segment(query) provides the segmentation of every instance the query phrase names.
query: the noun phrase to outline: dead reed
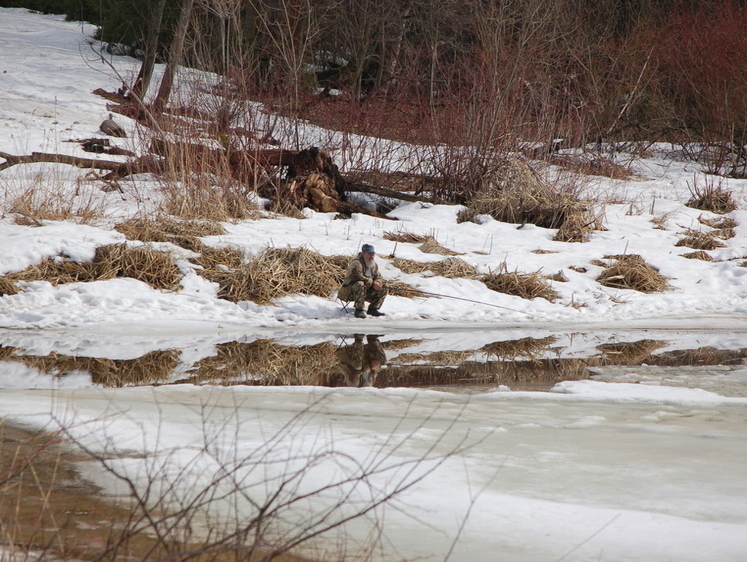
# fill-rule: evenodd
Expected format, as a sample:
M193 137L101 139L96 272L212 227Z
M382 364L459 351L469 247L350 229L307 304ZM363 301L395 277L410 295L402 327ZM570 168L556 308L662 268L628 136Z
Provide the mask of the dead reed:
M270 304L274 299L291 294L303 294L327 297L341 285L350 258L340 256L326 257L303 248L269 248L240 266L220 268L212 267L199 272L206 278L219 284L218 297L235 302L248 300L261 304Z
M12 281L3 276L4 277L0 277L0 296L17 294L19 291L18 289Z
M725 244L715 238L710 234L700 232L691 230L689 230L684 233L685 237L679 240L674 246L680 247L684 246L698 250L713 250L713 249L725 247Z
M138 240L144 242L170 242L190 250L199 252L205 246L199 241L199 237L224 235L226 231L219 223L208 221L186 220L178 220L167 217L153 219L136 218L126 221L115 226L115 230L123 234L130 240Z
M61 257L48 259L39 264L31 266L23 271L6 275L5 280L9 282L45 280L54 285L58 285L75 282L87 282L124 277L134 278L146 283L157 289L171 290L177 286L181 278L181 274L172 257L166 253L155 250L148 246L131 247L124 243L101 246L97 248L92 262L88 263L75 262Z
M666 278L659 273L655 268L645 262L641 256L635 254L612 256L605 256L605 259L611 259L615 260L613 264L606 267L597 279L600 284L609 287L623 289L630 289L646 293L662 292L670 289Z
M599 155L585 154L567 155L557 155L551 158L549 162L577 174L601 176L618 180L631 180L638 177L629 166L619 164L607 157Z
M737 209L739 204L733 199L732 192L723 188L723 178L718 182L711 180L706 180L705 185L700 185L694 180L692 185L688 185L691 195L691 199L685 204L690 207L712 212L718 214L725 214Z
M710 227L717 230L728 229L735 229L739 224L733 219L729 217L722 217L724 216L709 219L701 215L698 219L700 223Z
M497 221L523 224L530 223L544 228L559 229L554 240L569 242L585 242L588 238L588 231L602 229L601 219L592 212L592 202L579 199L575 188L559 188L548 183L527 163L520 159L507 158L483 179L482 187L467 204L466 208L457 215L458 222L472 221L479 215L490 215Z
M424 253L452 256L459 254L443 246L431 235L419 235L414 233L404 232L385 232L382 237L387 240L404 243L422 244L418 248Z
M704 261L713 262L717 261L706 252L702 250L698 250L698 251L682 254L682 257L689 259L696 259Z
M476 268L459 258L450 257L441 261L427 262L419 262L402 258L396 258L392 260L392 264L405 273L412 274L430 271L435 275L450 278L474 278L477 274Z
M505 261L501 266L499 273L491 273L483 276L479 279L491 290L502 293L527 299L539 298L543 298L551 302L559 298L559 294L550 286L546 279L539 271L532 273L507 272Z

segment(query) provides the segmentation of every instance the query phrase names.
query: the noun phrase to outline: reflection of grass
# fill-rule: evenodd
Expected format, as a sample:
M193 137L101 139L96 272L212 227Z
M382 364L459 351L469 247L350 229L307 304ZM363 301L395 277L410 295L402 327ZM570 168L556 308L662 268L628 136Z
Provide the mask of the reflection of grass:
M11 360L20 362L25 365L56 376L62 376L69 372L80 371L86 371L90 373L94 383L112 387L133 386L161 383L168 381L179 361L179 353L172 350L164 350L152 351L136 359L124 360L63 355L53 352L46 356L24 355L14 350L3 354L3 360ZM0 348L6 350L12 350L12 348Z
M250 343L230 342L218 345L216 354L198 361L190 371L189 382L240 383L271 385L329 385L331 380L341 372L335 356L336 346L330 342L298 347L280 345L268 340L258 340Z

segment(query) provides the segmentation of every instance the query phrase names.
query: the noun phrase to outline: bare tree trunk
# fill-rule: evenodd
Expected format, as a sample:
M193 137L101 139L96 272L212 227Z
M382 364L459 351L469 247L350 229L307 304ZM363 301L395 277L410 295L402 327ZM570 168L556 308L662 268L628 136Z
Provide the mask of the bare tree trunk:
M161 113L167 104L173 85L177 68L181 61L187 32L191 16L194 0L182 0L180 15L176 30L169 53L167 65L156 97L153 102L152 109L153 113Z
M145 49L143 61L136 79L130 91L131 95L138 101L141 101L146 93L150 83L158 49L158 36L161 28L162 18L166 0L158 0L154 5L147 24Z

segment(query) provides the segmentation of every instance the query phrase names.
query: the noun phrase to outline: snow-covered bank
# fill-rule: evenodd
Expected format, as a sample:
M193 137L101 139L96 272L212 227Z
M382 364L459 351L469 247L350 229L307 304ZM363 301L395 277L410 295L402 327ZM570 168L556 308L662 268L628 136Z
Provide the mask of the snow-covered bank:
M633 320L655 324L657 320L724 315L741 319L747 308L747 269L740 266L747 247L747 211L738 210L728 214L737 224L733 237L723 241L724 247L707 252L716 262L681 257L691 249L676 245L686 230L711 231L701 220L719 216L685 206L694 186L717 182L745 207L747 180L709 177L696 162L687 161L672 147L657 144L644 156L617 154L618 161L629 162L639 178L626 181L587 177L585 194L598 202L607 230L594 232L588 243L553 242L555 230L498 222L486 216L478 222L457 223L458 206L406 203L391 211L389 221L356 214L351 220L335 220L334 215L307 211L305 220L281 217L224 224L227 234L202 238L209 246L238 248L253 256L268 247L305 247L325 255L355 255L363 242L375 244L386 279L399 280L443 296L412 300L390 295L385 305L385 326L414 321L502 324L531 322L594 323ZM97 60L87 43L90 27L60 21L59 17L30 14L20 9L0 9L2 35L0 90L4 103L0 105L0 151L18 155L40 150L87 157L76 140L96 135L98 125L107 114L106 101L92 93L93 89L117 90L120 79ZM216 286L200 277L185 259L190 252L170 244L160 244L180 258L184 276L179 292L162 292L135 281L114 280L54 287L46 282L23 283L21 293L0 298L0 326L7 328L66 328L120 324L229 323L267 327L275 323L313 328L342 316L336 300L299 295L278 299L273 306L261 307L247 302L234 304L216 299ZM122 191L102 191L98 181L83 178L80 170L59 164L16 165L0 172L0 197L8 204L31 187L78 208L97 209L101 217L91 226L58 221L42 221L41 225L18 225L7 214L0 222L0 274L20 271L49 257L88 261L97 247L126 240L111 227L118 221L158 207L160 185L145 174L123 184ZM392 265L389 255L422 262L442 260L444 256L422 252L416 244L387 241L386 232L429 234L483 274L498 270L504 263L507 271L561 273L569 280L550 282L560 298L552 303L540 298L528 300L491 291L480 281L404 273ZM652 294L604 287L595 280L602 270L599 259L620 254L638 254L670 280L671 290ZM324 147L340 163L351 160L342 150L355 150L356 143L344 142L328 131ZM125 57L110 57L121 76L131 75L137 62ZM133 138L114 140L130 150L138 150L137 132L130 121L121 118ZM324 140L313 126L305 126L310 144ZM48 74L65 83L55 87Z

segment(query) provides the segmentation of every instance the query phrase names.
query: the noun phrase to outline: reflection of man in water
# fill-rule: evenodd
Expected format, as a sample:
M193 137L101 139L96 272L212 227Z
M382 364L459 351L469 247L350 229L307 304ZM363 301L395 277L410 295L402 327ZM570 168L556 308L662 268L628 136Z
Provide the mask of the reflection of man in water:
M343 368L346 384L352 387L372 386L380 369L386 362L386 355L377 335L367 335L365 345L363 334L355 334L353 343L340 348L335 352L338 360Z

